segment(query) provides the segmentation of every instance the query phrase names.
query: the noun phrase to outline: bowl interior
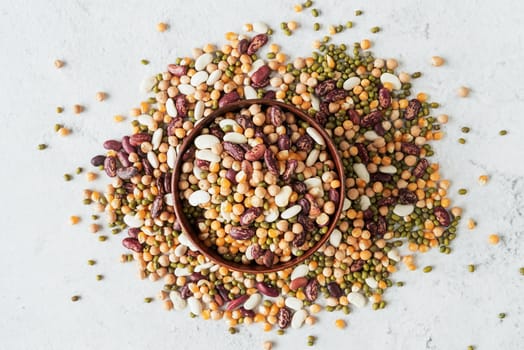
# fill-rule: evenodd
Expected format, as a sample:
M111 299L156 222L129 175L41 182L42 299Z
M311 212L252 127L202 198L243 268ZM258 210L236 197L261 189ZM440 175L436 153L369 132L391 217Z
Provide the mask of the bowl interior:
M340 156L334 143L322 127L312 118L302 111L292 106L285 103L273 100L261 99L253 99L234 102L216 110L197 124L191 132L184 140L179 150L172 177L172 189L174 200L174 210L179 223L189 240L209 259L215 263L233 270L250 273L264 273L276 271L288 268L298 264L306 259L316 251L325 243L336 226L338 220L331 220L328 226L328 230L316 244L305 251L303 255L294 257L288 261L283 263L278 263L270 267L259 265L255 263L249 264L238 263L224 259L216 250L211 247L207 247L199 238L199 230L197 226L189 221L183 211L184 201L179 197L180 191L178 187L182 166L184 162L182 155L186 153L194 143L195 138L218 117L230 112L238 111L251 105L258 104L264 107L277 106L286 112L290 112L299 118L306 121L309 125L317 130L322 136L326 142L326 146L335 165L337 174L341 183L339 201L336 205L336 212L330 217L335 218L339 218L341 213L345 196L344 186L345 182L343 166Z

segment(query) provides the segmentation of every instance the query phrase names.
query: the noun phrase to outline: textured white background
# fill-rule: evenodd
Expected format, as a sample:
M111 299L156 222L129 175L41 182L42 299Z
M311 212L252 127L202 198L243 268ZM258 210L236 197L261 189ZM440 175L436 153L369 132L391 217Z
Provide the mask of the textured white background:
M83 176L65 184L61 175L80 166L88 168L90 156L100 151L102 141L129 131L128 125L112 123L112 115L126 112L144 98L137 89L142 77L162 70L178 55L188 55L191 48L209 42L223 44L223 32L240 29L245 21L264 20L277 29L281 21L295 19L306 25L290 38L278 34L273 38L283 45L285 53L306 54L315 35L309 28L314 21L308 12L295 14L290 1L38 1L0 0L0 145L0 181L4 195L1 202L0 349L258 349L264 340L276 340L275 349L306 348L306 336L318 335L317 349L464 349L471 343L479 349L523 349L524 280L517 268L524 265L523 249L524 169L522 156L524 116L524 53L522 21L524 1L322 1L322 24L355 21L355 28L338 35L336 39L351 43L364 37L372 38L376 55L399 58L402 71L424 71L424 77L415 82L415 89L426 91L451 116L445 140L435 145L444 176L453 179L452 192L464 186L470 190L466 197L453 196L457 204L465 206L465 218L473 217L480 223L475 231L467 231L464 220L450 257L434 251L418 258L418 266L435 265L433 273L399 271L392 279L406 281L405 287L387 290L388 307L383 311L357 310L347 317L347 330L334 329L333 321L338 315L322 313L318 325L288 332L284 337L262 332L260 325L240 328L240 334L229 335L225 323L191 319L184 314L163 311L159 303L143 304L144 296L154 296L162 285L138 280L133 264L119 264L119 254L123 252L117 236L102 244L86 231L89 211L81 204L81 190L87 186ZM59 138L52 129L58 121L74 128L71 137ZM439 69L429 66L429 58L436 53L446 58L449 63ZM461 84L473 87L470 99L458 99L454 93ZM487 245L487 235L493 232L500 232L503 242L497 246ZM464 124L472 128L463 147L456 141ZM483 172L493 176L489 186L479 187L475 179ZM81 214L85 219L80 226L70 227L67 221L70 214ZM94 100L95 91L106 90L111 97L101 104ZM86 104L86 112L76 117L70 110L74 103ZM167 21L172 28L164 34L155 31L156 22ZM52 66L55 58L63 58L68 64L59 71ZM384 29L379 35L370 34L368 29L377 24ZM41 153L35 149L38 143L49 143L49 149ZM467 273L466 265L472 263L479 265L476 273ZM67 109L60 117L53 112L58 104ZM72 294L81 294L81 302L71 303ZM509 129L508 137L497 136L499 129ZM99 264L87 267L86 260L94 257ZM97 272L107 276L103 282L95 282ZM359 7L365 15L355 18L352 12ZM149 67L140 65L142 57L151 60ZM504 321L497 319L499 311L509 314ZM102 189L103 179L94 185Z

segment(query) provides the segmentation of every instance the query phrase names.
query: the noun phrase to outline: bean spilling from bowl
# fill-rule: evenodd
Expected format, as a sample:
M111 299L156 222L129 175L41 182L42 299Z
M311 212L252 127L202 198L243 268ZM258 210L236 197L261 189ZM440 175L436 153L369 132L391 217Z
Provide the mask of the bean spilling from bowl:
M334 170L335 166L326 148L326 143L321 134L306 122L276 106L262 107L257 103L236 113L231 112L219 117L194 140L194 156L183 163L179 186L181 198L187 200L186 215L192 216L200 232L199 238L208 246L213 246L225 259L248 264L252 261L267 267L290 260L294 256L300 256L317 242L328 230L327 226L333 218L340 195L340 182Z
M403 264L410 270L416 270L415 253L437 248L447 255L455 236L462 209L452 206L448 193L450 182L441 178L438 165L429 159L435 153L428 141L442 139L441 125L447 121L447 115L433 116L431 111L439 106L422 93L412 98L412 78L420 77L420 73L397 73L397 60L375 58L368 50L369 40L352 45L319 43L311 55L290 61L280 52L265 61L260 52L269 39L267 25L256 23L249 27L259 34L251 36L227 33L228 43L219 48L209 45L195 51L193 58L178 58L162 73L144 80L142 90L155 94L131 111L133 134L105 144L106 154L92 158L93 165L102 168L113 180L104 193L90 190L87 194L101 212L105 211L114 234L128 227L123 245L132 251L141 277L155 281L162 279L164 285L159 295L166 309L185 310L204 319L225 319L231 325L261 323L265 330L315 324L317 312L323 310L349 313L352 307L363 307L369 303L375 311L387 306L383 296L394 283L392 275ZM195 124L218 108L238 100L262 97L282 101L301 109L322 125L335 144L342 158L345 177L342 214L327 243L298 266L266 274L232 271L207 260L182 231L174 213L170 179L177 156L184 158L187 187L182 194L188 202L187 212L202 231L200 238L233 260L271 265L304 251L321 233L332 209L330 194L337 184L321 141L307 131L309 126L285 114L277 127L267 110L259 111L255 105L236 115L225 115L196 142L194 153L178 154L177 150ZM284 135L289 136L289 146L279 138ZM294 241L305 232L304 243ZM286 170L296 166L295 170L285 177ZM248 127L249 120L256 128Z

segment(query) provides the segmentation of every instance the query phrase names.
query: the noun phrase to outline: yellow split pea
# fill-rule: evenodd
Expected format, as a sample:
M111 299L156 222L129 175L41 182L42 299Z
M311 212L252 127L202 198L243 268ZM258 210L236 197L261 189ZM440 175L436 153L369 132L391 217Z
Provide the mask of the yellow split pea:
M69 220L71 225L75 225L79 223L80 221L80 217L75 215L71 216L70 216Z
M160 32L164 32L169 28L168 24L163 22L159 22L156 26L157 31Z
M496 245L500 242L500 238L498 234L490 234L488 238L490 244L495 245Z

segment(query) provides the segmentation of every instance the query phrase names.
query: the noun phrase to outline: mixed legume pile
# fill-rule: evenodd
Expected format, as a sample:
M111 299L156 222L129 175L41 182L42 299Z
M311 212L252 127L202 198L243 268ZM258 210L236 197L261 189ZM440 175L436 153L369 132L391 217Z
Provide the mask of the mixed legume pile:
M245 24L246 34L226 33L227 43L219 49L210 44L195 50L192 57L177 58L164 72L144 80L141 88L154 94L131 111L133 134L104 142L105 153L94 157L90 162L114 179L104 192L85 190L85 204L95 203L97 211L105 212L114 234L128 230L122 244L134 254L124 256L123 261L136 260L141 277L154 281L162 279L165 285L159 295L166 309L189 310L190 315L210 319L225 319L231 325L261 323L266 331L315 323L315 314L323 310L349 313L352 307L363 307L369 302L374 310L385 308L384 291L394 285L391 275L402 261L409 270L417 269L413 254L402 256L399 248L404 245L412 252L425 252L434 247L448 254L462 210L452 206L447 194L450 182L440 177L438 164L428 160L434 153L429 141L442 139L441 125L447 121L447 115L434 115L433 110L440 106L421 93L412 98L411 79L421 77L420 73L397 73L397 60L376 58L368 50L372 42L363 40L350 46L330 44L330 36L314 43L315 50L310 56L290 61L277 44L271 44L265 60L261 54L273 31L262 23ZM346 191L342 215L328 242L303 263L293 268L266 274L251 274L232 271L208 261L181 231L174 213L171 177L179 146L196 124L215 109L241 99L262 98L283 101L305 111L323 126L335 143L343 159ZM208 131L198 142L205 144L184 165L183 196L194 208L188 207L188 214L203 217L197 222L204 240L232 259L242 261L256 258L252 247L256 245L272 258L259 261L267 266L299 254L301 246L292 244L308 225L284 214L293 207L271 214L272 206L284 192L286 201L277 207L286 208L293 194L298 204L300 191L279 181L307 181L316 175L315 186L328 192L327 198L313 199L304 196L309 210L319 209L314 223L321 228L333 210L331 192L340 186L321 142L309 145L298 158L278 158L280 135L286 134L269 116L251 108L246 110L253 124L262 128L262 136L238 120ZM286 116L289 128L298 135L307 135L308 126L295 123L292 116ZM257 212L248 219L249 233L236 231L230 223L243 221L250 210ZM243 162L256 147L264 150L247 166ZM291 22L281 26L290 35L299 25ZM234 138L242 138L251 148L243 149ZM445 62L439 57L433 57L433 65L438 66ZM332 27L332 35L342 31L343 25ZM223 196L221 204L212 200L213 194ZM300 148L298 136L287 140ZM269 215L279 215L282 220L270 222ZM345 328L345 320L337 320L336 327ZM460 95L467 96L468 88L461 88ZM319 16L320 10L312 9L310 15ZM71 222L77 224L81 218L71 216ZM307 2L294 10L312 6ZM275 159L282 161L282 166L275 167ZM373 27L371 33L379 33L380 27ZM320 30L321 24L315 23L314 30ZM223 121L237 117L225 115ZM100 229L93 223L92 233ZM304 201L299 211L306 211ZM313 346L315 337L307 340ZM104 242L108 236L98 236ZM97 174L89 172L92 180Z
M264 106L253 104L237 113L231 112L217 118L194 139L194 145L186 155L187 159L182 165L182 173L178 186L186 216L192 217L193 225L198 227L200 233L199 237L206 246L212 246L224 259L248 265L254 260L256 264L269 267L286 262L312 248L328 230L327 224L332 221L341 195L340 190L341 184L336 172L334 163L326 149L326 142L320 133L299 117L276 106Z

